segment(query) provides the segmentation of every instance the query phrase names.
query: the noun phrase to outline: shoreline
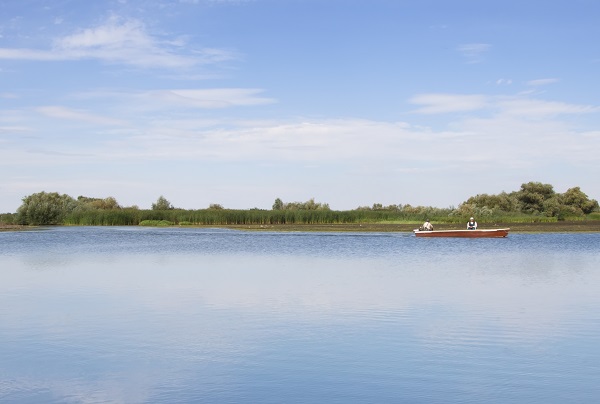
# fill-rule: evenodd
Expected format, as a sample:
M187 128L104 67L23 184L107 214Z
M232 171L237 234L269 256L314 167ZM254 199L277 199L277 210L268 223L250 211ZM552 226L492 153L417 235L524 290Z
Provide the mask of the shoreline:
M34 226L13 225L11 225L13 224L0 224L0 231L11 231L26 230L29 228L34 228Z
M265 225L256 224L246 225L195 225L185 226L175 225L169 227L186 228L216 228L251 231L298 232L412 232L419 224L402 223L398 224L390 223L354 223L350 224L287 224ZM567 232L600 232L600 221L596 220L586 221L565 221L549 223L511 223L483 224L478 227L482 229L509 228L511 233L537 233L550 232L554 233ZM0 231L24 231L38 229L45 226L31 226L0 224ZM434 224L435 230L463 229L456 223L451 224Z
M254 231L276 231L285 232L290 231L309 232L411 232L420 225L416 224L364 223L359 224L294 224L272 225L231 225L209 226L197 226L204 228L221 228ZM541 233L546 232L550 233L573 232L600 232L600 221L564 221L566 222L543 223L510 223L484 224L479 226L480 229L509 228L511 233ZM434 224L435 230L453 230L467 228L456 224Z

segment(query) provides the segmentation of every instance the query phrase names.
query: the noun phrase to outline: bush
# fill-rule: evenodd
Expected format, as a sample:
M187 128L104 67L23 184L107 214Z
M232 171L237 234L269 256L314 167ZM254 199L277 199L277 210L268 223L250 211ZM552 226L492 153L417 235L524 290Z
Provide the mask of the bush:
M166 220L144 220L139 223L140 226L157 227L165 227L172 226L173 224L174 223Z

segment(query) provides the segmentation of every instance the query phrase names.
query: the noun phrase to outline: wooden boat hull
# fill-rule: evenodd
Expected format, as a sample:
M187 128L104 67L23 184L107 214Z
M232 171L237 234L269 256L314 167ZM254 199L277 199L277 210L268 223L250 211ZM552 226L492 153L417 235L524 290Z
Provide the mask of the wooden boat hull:
M495 229L461 230L446 230L422 231L417 229L413 230L416 237L449 237L472 238L498 238L507 237L509 232L510 228L504 228L500 229Z

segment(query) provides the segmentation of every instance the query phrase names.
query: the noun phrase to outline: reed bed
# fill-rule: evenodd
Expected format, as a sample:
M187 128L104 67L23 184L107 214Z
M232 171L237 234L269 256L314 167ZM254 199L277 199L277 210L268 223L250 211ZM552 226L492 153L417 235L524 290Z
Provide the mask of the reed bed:
M359 210L345 211L323 210L239 210L221 209L183 210L179 209L163 210L115 209L109 210L94 210L73 212L65 217L64 225L107 226L140 225L163 225L167 223L174 225L272 225L295 224L353 224L370 223L393 224L419 224L428 218L432 223L445 224L462 223L468 221L468 215L455 215L451 209L439 209L434 212L409 213L400 211L379 211ZM476 218L480 224L491 223L550 223L559 221L556 217L549 217L540 215L512 214L500 212ZM586 220L586 216L579 218L571 218L568 220Z

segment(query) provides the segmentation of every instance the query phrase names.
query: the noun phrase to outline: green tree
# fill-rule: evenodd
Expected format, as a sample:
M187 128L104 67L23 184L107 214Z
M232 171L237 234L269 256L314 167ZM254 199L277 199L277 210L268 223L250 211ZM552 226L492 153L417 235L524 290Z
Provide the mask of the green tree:
M151 210L170 210L174 209L173 205L163 196L162 195L157 199L156 203L153 203L151 208L153 209Z
M276 199L273 205L272 206L272 210L282 210L284 209L284 205L283 201L279 198L276 198Z
M554 217L559 216L562 210L561 204L558 196L554 196L554 197L547 199L543 202L543 211L546 216L550 217Z
M580 190L580 187L574 187L569 189L561 195L562 204L580 210L583 214L588 214L599 209L598 201L589 198L585 193Z
M380 203L375 203L373 204L371 209L375 211L385 210L384 209L384 208L382 204Z
M42 225L50 225L62 223L63 219L77 207L77 200L65 194L40 192L28 196L22 199L23 203L17 210L17 220L19 224Z
M464 203L478 208L486 208L498 210L506 212L513 212L518 211L518 207L519 203L517 198L506 193L504 192L497 195L479 194L473 197L471 197Z
M323 203L315 202L314 197L305 202L296 202L282 203L281 199L277 198L274 203L272 209L275 210L330 210L329 204Z
M103 199L101 198L94 198L82 196L78 196L77 200L82 210L93 209L109 210L116 209L121 209L121 207L118 203L115 198L111 196Z
M555 192L552 185L548 184L543 184L539 182L531 182L521 185L521 189L516 192L516 197L521 205L521 211L528 213L539 213L543 211L545 201L555 196Z

